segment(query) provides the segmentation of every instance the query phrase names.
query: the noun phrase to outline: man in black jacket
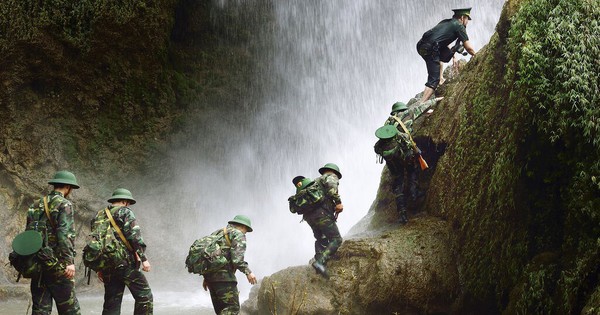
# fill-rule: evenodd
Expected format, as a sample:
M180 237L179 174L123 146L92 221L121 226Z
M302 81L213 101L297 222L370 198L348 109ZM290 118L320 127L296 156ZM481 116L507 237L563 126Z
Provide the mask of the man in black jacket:
M452 58L456 50L448 48L449 44L458 39L462 44L467 52L475 57L475 51L469 40L466 29L469 20L471 20L470 13L471 8L465 8L463 9L454 9L454 14L452 18L443 20L433 28L423 34L422 38L417 44L417 50L426 63L428 74L428 79L420 102L424 102L430 98L438 86L443 80L441 69L442 69L442 62L449 62Z

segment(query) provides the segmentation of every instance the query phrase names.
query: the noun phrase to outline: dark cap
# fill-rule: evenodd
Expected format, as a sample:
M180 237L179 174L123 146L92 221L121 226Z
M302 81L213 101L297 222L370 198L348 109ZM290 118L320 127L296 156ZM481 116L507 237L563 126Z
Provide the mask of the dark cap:
M298 176L297 176L292 179L292 184L293 182L294 186L297 186L299 182L301 182L305 177L300 175Z
M452 11L454 12L454 16L460 17L461 16L467 16L469 20L471 20L470 13L471 8L464 8L460 9L453 9Z

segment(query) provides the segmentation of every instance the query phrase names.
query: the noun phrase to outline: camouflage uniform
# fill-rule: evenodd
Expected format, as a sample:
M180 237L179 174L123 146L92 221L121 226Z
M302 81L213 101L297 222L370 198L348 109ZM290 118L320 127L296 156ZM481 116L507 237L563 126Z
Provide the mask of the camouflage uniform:
M401 161L396 161L396 163L387 163L388 168L392 176L392 190L395 196L397 209L401 218L401 222L407 223L406 210L409 198L414 202L417 198L417 178L418 164L417 157L415 154L408 163ZM394 117L399 118L404 124L409 133L413 134L413 129L414 121L423 115L427 110L436 105L437 101L433 99L420 103L416 102L417 96L409 101L408 105L414 105L405 110L392 113L393 115L388 118L385 123L387 125L395 125L400 132L406 133ZM381 141L381 150L385 151L391 149L397 144L390 142ZM405 182L407 185L405 188Z
M322 206L313 211L303 215L304 220L309 224L313 232L315 239L315 260L325 265L330 258L338 249L343 241L336 223L335 210L335 205L340 204L341 200L338 191L339 179L337 175L330 173L326 173L315 180L315 184L320 185L324 189L326 199Z
M103 310L102 315L120 314L121 305L125 286L127 286L135 300L134 314L153 314L153 296L147 280L143 273L139 270L139 266L135 256L131 254L127 265L123 266L111 271L106 271L102 273L105 291ZM140 258L142 262L147 260L145 253L146 246L141 235L140 227L136 223L135 215L129 207L109 205L109 209L116 223L123 233L125 237Z
M74 245L75 232L73 227L74 223L73 206L71 202L63 196L62 192L54 191L47 195L48 208L52 222L47 221L42 199L32 204L28 210L26 230L34 228L40 231L45 231L46 245L50 248L58 263L51 266L44 266L41 274L33 277L31 281L32 315L51 314L52 308L52 298L55 301L59 314L80 314L80 307L74 291L74 279L68 279L64 274L66 266L74 264L74 258L75 254Z
M222 315L239 314L240 309L239 300L239 292L237 288L237 279L235 275L236 269L247 275L252 272L248 266L248 264L244 259L246 248L246 236L232 224L228 224L226 229L231 243L231 250L226 254L230 263L223 269L213 273L205 274L204 278L208 285L214 309L217 315ZM224 231L220 229L211 234L215 235ZM227 246L223 237L223 246Z

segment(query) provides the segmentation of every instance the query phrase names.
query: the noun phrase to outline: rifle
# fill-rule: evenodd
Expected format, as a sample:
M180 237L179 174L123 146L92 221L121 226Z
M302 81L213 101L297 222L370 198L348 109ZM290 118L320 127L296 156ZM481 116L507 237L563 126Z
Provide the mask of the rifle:
M421 169L423 171L429 168L428 164L427 163L422 156L421 151L416 144L412 137L410 133L404 124L401 119L395 116L392 116L399 124L402 128L404 132L408 134L411 142L411 144L414 150L420 165Z

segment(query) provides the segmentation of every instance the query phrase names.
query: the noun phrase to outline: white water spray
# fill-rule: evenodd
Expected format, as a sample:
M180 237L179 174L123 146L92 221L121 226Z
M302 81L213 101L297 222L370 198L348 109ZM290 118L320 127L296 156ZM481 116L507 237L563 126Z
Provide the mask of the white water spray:
M405 101L423 89L427 76L424 62L416 52L415 46L422 34L441 20L452 16L451 9L475 5L471 12L473 18L468 27L468 34L477 51L492 37L504 0L469 3L465 1L443 1L347 0L323 1L289 0L274 1L275 31L260 62L268 62L269 73L262 73L256 79L257 89L264 89L266 82L275 82L256 111L249 113L241 109L234 114L246 116L250 123L239 125L240 116L233 116L216 106L205 113L203 120L196 122L198 133L196 142L186 143L180 151L174 152L170 175L174 180L158 194L140 197L138 218L148 227L143 231L149 247L149 255L155 266L154 274L149 276L153 290L199 290L202 281L184 271L183 262L193 240L220 228L236 214L246 214L251 218L255 232L247 234L248 244L246 259L257 276L261 278L289 266L307 264L314 253L312 232L306 223L299 223L302 217L289 213L287 199L295 191L290 180L297 175L318 177L317 169L328 162L338 163L343 174L340 184L340 192L345 209L338 221L342 236L367 213L375 197L383 165L375 163L374 145L374 130L384 122L394 101ZM246 279L238 272L242 298L248 295L249 288ZM219 0L220 6L238 5L235 1ZM198 294L203 303L210 303L208 295ZM170 281L163 281L163 274L169 277Z

